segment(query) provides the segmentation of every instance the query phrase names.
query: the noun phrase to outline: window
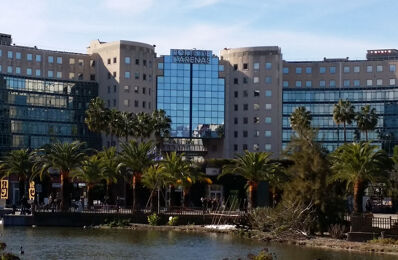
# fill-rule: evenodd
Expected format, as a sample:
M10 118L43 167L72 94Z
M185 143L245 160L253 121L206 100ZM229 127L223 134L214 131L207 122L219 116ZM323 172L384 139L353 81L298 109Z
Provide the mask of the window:
M376 68L377 73L378 72L382 72L383 70L383 66L381 65L377 65Z
M81 66L85 65L84 64L84 60L83 59L79 59L78 61L78 65Z
M113 106L116 106L117 102L116 104L116 99L113 99Z
M8 53L7 57L10 59L14 58L13 57L13 52L11 51L6 52Z
M234 91L234 97L237 98L238 98L238 91Z
M249 131L245 130L244 129L242 137L243 136L244 137L248 137L248 132Z
M54 76L53 72L54 71L50 70L48 72L48 77L51 78Z
M238 78L234 78L234 84L238 84Z
M249 118L245 117L243 119L243 124L248 124L248 119Z
M234 120L234 124L238 124L238 118L235 117Z
M300 67L296 67L296 74L302 74L302 68Z
M333 67L329 67L329 70L330 74L335 74L336 72L336 67L332 66Z
M272 105L270 104L265 104L265 109L267 110L271 110L272 109Z
M266 62L265 65L266 70L271 70L272 68L272 63L270 62Z
M12 66L8 66L7 69L7 73L13 73L13 67Z
M238 104L234 104L234 111L238 111Z
M288 87L289 86L288 81L283 81L283 87Z
M128 92L127 93L129 92L129 87L130 86L126 85L124 87L124 92Z
M383 84L383 83L382 79L377 79L376 82L377 87L378 86L382 86Z
M239 145L235 144L233 146L234 151L237 151L238 150L238 146Z
M254 84L259 83L259 77L253 77L253 83L256 83Z
M0 73L2 70L2 66L0 64Z
M70 74L69 72L69 79L72 79L72 81L75 77L75 73L71 72Z
M253 144L253 151L259 151L259 144Z
M265 93L266 98L267 97L271 97L272 95L272 90L266 90Z
M320 80L319 85L321 87L325 87L326 85L326 81L324 80Z
M359 73L360 71L360 66L354 66L354 71L353 69L354 73Z
M243 97L248 97L248 92L249 91L245 90L243 92Z
M142 94L146 94L146 88L144 86L142 89Z
M324 67L320 67L319 71L320 73L321 74L327 73L326 72L326 68Z
M17 74L21 74L21 67L16 67L15 70L16 75Z
M343 85L345 87L349 87L350 85L350 80L344 80Z
M91 67L95 67L95 60L90 60L90 65Z
M117 91L117 85L113 85L113 92L116 93Z
M255 70L259 70L260 64L257 62L253 64L253 69Z
M306 81L306 87L312 87L312 81Z
M234 64L233 67L235 71L238 70L238 64Z
M146 80L146 74L144 72L143 76L143 80Z
M270 84L272 83L272 77L271 76L267 76L265 79L265 83Z
M78 80L83 80L83 73L78 73Z
M271 144L265 144L265 150L267 151L271 151Z
M138 107L139 105L139 104L138 100L135 100L134 103L134 107Z
M336 81L334 80L330 80L329 82L329 86L332 87L336 87Z
M54 64L54 57L52 56L48 56L48 63L52 64L53 62Z
M289 68L285 67L283 67L283 74L288 74L289 72Z
M367 80L367 86L372 86L373 84L372 80Z
M253 123L258 124L260 122L260 118L258 117L254 117L253 119Z
M16 52L15 55L16 59L20 60L22 55L21 54L20 52Z
M129 106L129 100L128 99L124 99L124 104L125 106Z
M62 57L57 57L57 64L62 64Z
M254 97L259 97L260 95L260 90L254 90L254 94L253 92Z
M260 105L258 104L253 104L253 110L254 110L256 111L260 109Z
M391 85L395 85L395 81L396 83L395 78L391 78L389 81L390 86Z
M32 75L32 69L31 68L27 68L26 74L28 75Z
M243 110L246 111L248 110L248 104L243 104Z
M248 70L248 64L246 63L243 64L243 69L246 70Z
M302 82L300 81L296 81L295 84L296 87L301 87L302 86Z
M137 65L141 64L140 63L139 59L135 59L135 64Z
M130 79L130 72L125 72L125 76L124 74L125 79Z
M57 72L56 77L58 78L62 78L62 72Z
M219 71L222 72L224 71L224 65L219 65Z
M360 80L354 80L354 84L352 84L356 87L359 87L360 85Z
M137 81L140 77L140 73L139 72L135 72L135 79L137 79Z
M272 122L272 118L270 117L265 117L265 122L266 124L270 124Z
M111 64L111 59L109 58L108 57L107 62L108 65Z
M0 48L0 58L2 55L2 50Z
M242 146L243 150L248 150L248 145L247 144L243 144Z
M115 56L113 59L113 63L117 63L117 58Z
M238 131L234 131L234 137L237 138L238 138Z
M33 55L29 53L28 53L26 57L27 59L27 61L32 61L33 59Z
M69 60L69 64L72 65L76 64L75 63L75 59L74 58L70 58Z
M389 67L389 71L392 72L396 72L396 65L394 64L390 64Z
M90 79L91 81L95 81L95 74L90 74Z
M312 72L312 68L311 67L307 67L305 68L306 74L311 74Z
M259 137L260 135L260 131L256 130L254 132L254 137Z
M41 74L41 73L40 69L36 69L35 74L36 76L40 76Z
M107 89L107 93L111 93L111 86L108 86Z
M368 66L367 67L367 71L368 73L373 71L373 67L370 65Z
M266 130L265 133L265 137L271 137L271 131L270 130Z
M147 64L147 62L144 58L143 62L143 66L145 66L146 68Z
M113 77L116 78L117 76L117 72L113 72Z
M247 84L248 82L248 78L247 77L243 77L243 84Z
M343 71L345 73L349 73L350 71L350 67L348 66L344 66Z

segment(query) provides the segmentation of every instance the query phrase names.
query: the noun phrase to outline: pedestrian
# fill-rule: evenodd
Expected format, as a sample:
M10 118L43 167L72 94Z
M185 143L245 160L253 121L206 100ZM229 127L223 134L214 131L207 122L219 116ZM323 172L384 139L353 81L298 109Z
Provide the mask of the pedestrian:
M372 203L370 199L368 199L365 206L366 212L367 212L371 213L372 211Z

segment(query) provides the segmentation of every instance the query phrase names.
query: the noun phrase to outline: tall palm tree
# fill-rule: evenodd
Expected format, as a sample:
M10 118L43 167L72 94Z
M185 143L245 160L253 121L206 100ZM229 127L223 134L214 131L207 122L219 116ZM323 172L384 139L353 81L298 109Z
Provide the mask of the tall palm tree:
M350 125L351 124L355 117L355 107L348 100L344 101L340 99L337 104L334 105L333 115L333 119L336 124L338 125L343 124L344 134L344 143L346 143L346 124Z
M96 97L90 101L88 108L86 111L86 115L85 122L88 127L90 131L99 133L103 132L107 133L109 132L107 123L109 120L109 109L106 108L103 100L98 97Z
M305 110L307 109L303 106L299 106L301 107L296 108L294 112L291 114L290 119L290 127L300 135L304 135L303 134L306 130L310 128L312 118L311 113L312 112Z
M231 174L238 175L243 177L247 180L248 196L248 208L250 209L255 206L253 196L257 188L258 183L261 181L270 181L272 177L276 172L279 166L279 164L271 161L271 154L264 152L251 152L245 151L244 155L238 155L232 160L232 164L226 165L223 167L222 174L218 178L226 174Z
M135 121L137 128L137 134L136 132L137 137L140 137L141 141L141 142L145 139L150 137L153 131L153 123L154 123L149 114L142 112L136 114L136 121Z
M77 169L73 172L72 171L71 176L73 179L77 179L86 183L87 188L87 192L88 206L91 207L93 202L91 194L92 193L92 189L95 185L101 181L102 177L102 170L103 172L102 161L98 155L93 155L83 161L81 167Z
M157 146L161 146L164 138L168 137L170 133L171 120L169 116L167 116L165 111L163 110L155 110L151 115L152 126L155 139L156 139L156 144Z
M375 108L371 108L370 105L366 105L360 108L362 109L356 114L355 119L357 122L358 127L360 131L365 132L366 136L366 141L368 141L368 131L374 130L378 122L378 115L376 114L376 110Z
M82 147L86 144L84 143L76 141L71 143L54 143L47 146L39 151L37 160L34 165L34 171L31 177L31 180L38 175L42 178L44 174L48 174L50 169L57 170L59 171L61 182L61 188L60 192L62 197L61 202L61 209L65 211L69 210L70 203L69 190L69 177L70 172L75 171L81 167L82 163L86 157L85 151Z
M115 113L114 124L116 128L117 135L125 138L125 142L127 142L129 136L132 136L136 134L136 129L137 127L135 123L136 121L135 117L136 117L134 113L124 112L120 112L116 114Z
M34 153L28 149L22 149L18 150L14 150L9 153L0 163L0 173L2 177L7 177L11 175L14 175L18 177L19 185L20 197L20 201L25 194L26 181L32 174L32 170L34 163Z
M108 200L112 201L111 195L111 188L112 184L117 183L118 177L121 176L121 169L120 160L116 152L116 148L114 147L109 147L111 148L106 148L98 154L99 158L100 158L102 170L101 171L101 179L105 180L106 184L106 191L108 198Z
M387 178L388 171L392 166L392 162L384 151L379 149L378 147L367 142L362 142L358 143L353 143L345 144L336 149L331 155L331 160L332 164L331 169L334 174L331 178L331 181L345 181L348 189L353 191L354 211L356 213L362 212L362 194L366 184L369 182L373 183Z
M132 177L131 183L133 191L133 204L132 208L135 210L136 200L136 193L135 191L137 182L143 172L149 167L153 164L153 160L154 156L153 149L154 148L151 142L146 142L138 143L133 140L129 141L129 142L122 144L122 151L120 154L120 160L121 164L120 167L125 167L129 175L128 177Z

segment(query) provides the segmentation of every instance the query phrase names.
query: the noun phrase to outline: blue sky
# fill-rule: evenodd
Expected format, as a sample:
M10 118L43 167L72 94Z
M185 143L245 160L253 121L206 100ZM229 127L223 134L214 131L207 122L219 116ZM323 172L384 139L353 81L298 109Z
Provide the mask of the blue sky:
M284 60L320 60L325 58L349 57L353 59L365 59L366 49L389 48L398 48L397 19L398 1L394 0L237 0L23 0L0 0L2 7L0 18L0 32L12 34L15 43L19 45L37 46L41 48L85 53L90 41L96 39L103 41L128 40L156 44L157 54L168 54L170 48L186 48L209 49L216 53L226 47L267 46L281 46Z

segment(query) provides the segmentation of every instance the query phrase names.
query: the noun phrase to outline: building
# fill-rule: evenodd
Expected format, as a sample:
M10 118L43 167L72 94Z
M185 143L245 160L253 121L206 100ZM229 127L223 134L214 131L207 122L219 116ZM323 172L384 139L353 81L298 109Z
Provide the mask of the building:
M312 122L313 127L318 128L318 140L322 142L327 149L331 151L344 142L344 135L342 127L333 122L333 106L341 99L350 101L359 112L361 106L368 105L376 109L379 119L376 130L369 133L369 139L390 153L394 145L398 144L398 123L397 119L398 113L398 98L397 73L398 59L397 50L368 50L366 60L332 59L325 59L321 61L306 62L288 61L283 61L283 94L282 101L283 105L282 116L283 125L282 138L283 147L289 142L292 132L289 121L289 115L299 106L304 106L311 111L313 117ZM347 126L347 141L352 141L358 139L365 140L365 135L359 133L355 123Z

